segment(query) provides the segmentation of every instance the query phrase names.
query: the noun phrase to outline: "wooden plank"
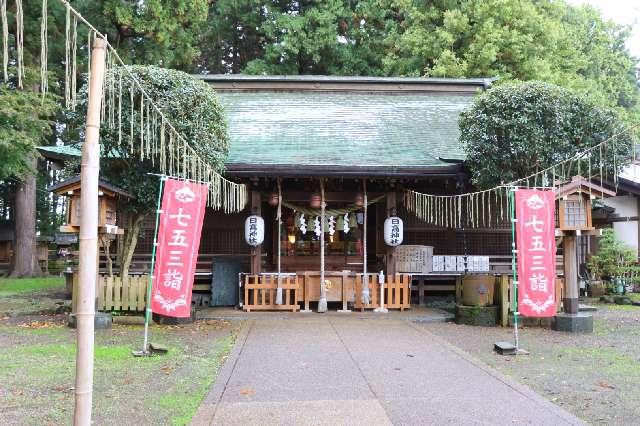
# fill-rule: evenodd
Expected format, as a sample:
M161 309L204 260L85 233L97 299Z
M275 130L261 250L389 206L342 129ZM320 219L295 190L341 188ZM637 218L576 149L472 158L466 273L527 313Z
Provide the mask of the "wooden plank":
M106 311L105 304L105 285L106 281L104 276L99 276L98 278L97 293L97 310L102 311Z
M122 279L119 277L107 277L107 281L111 281L113 289L113 310L122 310Z
M461 277L456 279L455 288L455 299L457 304L461 304L462 302L462 281Z
M193 287L193 291L210 291L211 289L211 284L194 284Z
M509 279L508 275L501 275L498 280L499 289L498 294L499 301L500 305L500 322L501 326L506 327L508 326L509 306Z
M105 310L109 311L113 309L113 279L108 279L111 277L107 277L106 281L105 292Z
M126 280L123 282L120 278L119 281L121 281L122 293L122 310L131 310L131 299L132 299L136 298L132 295L130 295L131 286L126 282Z
M137 281L138 297L138 310L143 312L146 308L146 304L151 302L146 300L147 292L147 288L149 277L148 275L143 275L138 277Z

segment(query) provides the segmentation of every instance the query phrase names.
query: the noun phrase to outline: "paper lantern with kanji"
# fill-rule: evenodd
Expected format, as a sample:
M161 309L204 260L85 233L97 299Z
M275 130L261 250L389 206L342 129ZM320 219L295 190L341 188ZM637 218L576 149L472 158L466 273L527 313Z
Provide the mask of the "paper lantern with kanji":
M396 216L391 216L385 220L384 225L384 240L386 245L392 246L396 246L400 245L403 241L403 220Z
M264 219L257 215L250 215L245 221L245 240L250 246L255 247L263 243L264 239Z

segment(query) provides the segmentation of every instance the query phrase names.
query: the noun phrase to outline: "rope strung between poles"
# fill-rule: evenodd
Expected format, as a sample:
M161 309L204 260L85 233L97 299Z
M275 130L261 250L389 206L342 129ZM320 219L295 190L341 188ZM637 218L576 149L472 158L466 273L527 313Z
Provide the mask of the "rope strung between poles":
M435 195L422 193L408 189L405 192L404 202L407 210L415 214L417 218L436 227L457 228L485 228L497 225L506 226L505 219L509 216L504 214L508 207L509 188L517 187L555 189L558 182L566 182L570 180L573 172L585 172L590 180L600 178L600 186L608 180L609 173L613 174L613 186L618 187L618 176L625 163L620 161L619 147L616 143L618 137L640 127L639 123L615 134L605 140L582 151L569 158L529 175L506 184L499 185L490 189L455 195ZM606 165L607 147L612 158L610 164ZM452 220L457 210L459 220ZM495 211L495 218L490 214ZM462 211L467 212L463 218ZM585 162L588 170L584 170Z
M143 161L148 160L162 172L177 178L204 181L209 186L208 206L230 213L242 211L247 203L248 193L245 185L232 182L221 176L207 160L193 148L181 133L177 130L140 81L124 63L113 46L108 43L106 36L99 31L65 0L57 0L65 7L64 33L64 107L69 110L75 110L77 105L78 51L78 21L87 31L86 46L79 47L90 59L92 52L91 44L96 37L103 39L107 48L106 69L101 108L101 119L103 126L117 133L118 143L122 142L127 112L130 116L130 154ZM48 82L48 39L49 21L48 10L50 3L46 0L42 0L40 23L40 88L43 98L50 90ZM18 89L22 89L25 76L24 47L24 23L23 0L15 0L16 76ZM0 18L2 25L3 77L5 82L9 81L8 67L11 62L9 47L9 28L7 18L7 0L0 0ZM122 101L126 98L127 90L133 108L129 111L124 110ZM87 69L86 86L90 87L91 61L87 59ZM134 142L134 130L139 130L138 138ZM134 102L140 106L140 111L133 109ZM138 121L139 129L134 128L134 120Z

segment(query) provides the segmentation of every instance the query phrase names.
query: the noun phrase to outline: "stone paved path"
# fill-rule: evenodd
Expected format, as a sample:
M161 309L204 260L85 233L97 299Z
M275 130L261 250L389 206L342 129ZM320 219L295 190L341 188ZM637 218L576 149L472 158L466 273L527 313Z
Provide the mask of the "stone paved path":
M354 313L340 316L311 314L285 318L262 318L247 322L216 383L192 423L196 425L307 425L335 425L346 424L389 425L462 424L469 425L524 424L547 425L582 424L579 420L521 385L503 376L415 324L399 319L361 318Z

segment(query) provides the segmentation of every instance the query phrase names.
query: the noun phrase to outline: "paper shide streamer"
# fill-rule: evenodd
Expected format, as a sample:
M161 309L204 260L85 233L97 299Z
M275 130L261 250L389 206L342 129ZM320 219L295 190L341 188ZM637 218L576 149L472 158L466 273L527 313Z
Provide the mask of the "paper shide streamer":
M107 49L101 111L101 121L103 126L116 133L118 145L128 144L126 153L142 161L149 161L163 173L175 178L193 180L209 184L208 206L230 213L243 210L247 202L248 193L245 185L234 183L224 178L199 154L190 145L181 133L177 131L163 112L145 90L143 85L125 65L114 48L109 44L104 35L99 32L65 0L54 0L59 2L65 7L64 80L64 105L69 111L77 108L78 48L78 23L86 30L86 46L80 42L80 49L87 54L87 87L90 86L92 44L96 37L104 39ZM24 51L24 27L23 0L15 0L15 17L16 21L15 40L15 58L11 58L9 46L10 39L7 12L7 0L0 0L0 19L2 26L3 79L6 84L9 80L9 64L16 63L16 87L22 89L25 74ZM48 9L50 0L42 0L40 23L40 88L43 98L49 90L48 79ZM127 100L131 108L124 108L123 100Z
M565 160L518 180L486 190L456 195L435 195L422 193L408 189L405 194L404 200L406 209L415 214L417 218L433 226L449 228L489 228L507 224L508 216L508 190L513 187L554 189L559 185L569 182L575 172L579 175L584 173L589 181L600 181L600 186L609 181L618 189L618 176L621 171L620 153L616 147L617 137L640 126L636 125L612 136L608 139L580 152ZM610 167L605 166L608 151L611 158Z

